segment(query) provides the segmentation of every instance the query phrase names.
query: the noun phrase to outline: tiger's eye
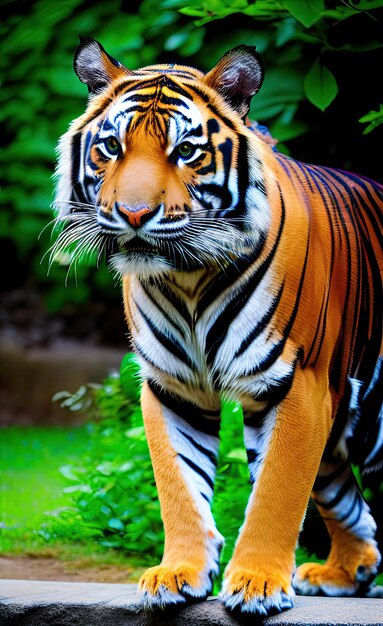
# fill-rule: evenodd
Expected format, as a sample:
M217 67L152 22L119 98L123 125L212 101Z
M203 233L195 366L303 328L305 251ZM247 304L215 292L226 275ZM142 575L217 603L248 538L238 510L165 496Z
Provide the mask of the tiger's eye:
M113 136L111 136L106 139L105 144L106 147L108 151L111 155L116 155L120 153L121 147L119 141Z
M195 150L195 146L189 142L182 142L178 147L178 153L179 153L181 157L186 158L190 157Z

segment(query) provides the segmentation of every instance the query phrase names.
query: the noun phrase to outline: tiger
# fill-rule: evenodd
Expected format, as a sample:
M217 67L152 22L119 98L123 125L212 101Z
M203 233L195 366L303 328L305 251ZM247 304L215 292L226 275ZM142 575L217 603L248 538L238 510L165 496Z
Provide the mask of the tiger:
M382 281L383 257L382 224L383 186L365 177L329 167L305 164L278 151L275 140L256 123L248 120L250 101L262 85L265 70L255 47L243 45L228 51L208 73L180 64L159 64L132 71L110 56L96 40L82 37L73 62L76 74L89 90L88 106L59 141L55 208L63 227L53 251L71 247L74 258L87 250L105 256L123 284L124 310L133 347L142 371L141 407L165 531L164 552L161 563L145 571L138 584L143 610L163 610L206 599L212 590L224 541L210 512L218 452L222 400L230 399L242 406L245 443L252 489L233 553L224 573L219 599L232 613L264 617L292 607L296 592L304 595L351 596L369 593L381 559L375 538L376 524L354 478L351 463L358 464L364 472L379 471L383 463L383 418ZM332 538L328 561L295 566L295 548L311 494Z

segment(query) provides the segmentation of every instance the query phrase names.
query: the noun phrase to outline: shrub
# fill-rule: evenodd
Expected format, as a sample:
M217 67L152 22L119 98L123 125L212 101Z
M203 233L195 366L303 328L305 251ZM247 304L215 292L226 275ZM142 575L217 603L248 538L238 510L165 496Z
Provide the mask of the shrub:
M127 354L122 363L120 375L111 376L101 385L85 385L72 395L66 392L57 393L54 398L73 411L86 411L89 417L88 426L92 446L80 465L65 465L60 471L69 484L64 491L71 497L85 528L95 530L99 544L109 547L122 548L130 553L149 554L159 556L162 550L163 533L158 501L138 400L139 383L137 367L132 354Z

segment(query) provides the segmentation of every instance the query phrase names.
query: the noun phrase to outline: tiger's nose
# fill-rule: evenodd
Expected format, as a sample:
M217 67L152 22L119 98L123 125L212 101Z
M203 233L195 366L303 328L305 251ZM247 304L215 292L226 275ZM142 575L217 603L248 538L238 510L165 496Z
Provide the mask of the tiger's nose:
M157 211L145 206L133 208L120 202L116 207L118 212L123 215L124 219L127 219L128 222L132 227L137 228L139 227L153 215Z

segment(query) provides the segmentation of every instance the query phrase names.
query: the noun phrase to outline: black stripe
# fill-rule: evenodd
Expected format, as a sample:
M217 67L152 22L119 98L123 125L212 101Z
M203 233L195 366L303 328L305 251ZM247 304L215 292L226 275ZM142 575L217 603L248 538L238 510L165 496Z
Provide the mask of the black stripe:
M205 480L205 481L212 490L214 486L214 485L213 481L207 473L200 467L190 459L181 453L178 453L178 456L194 471Z
M177 331L185 338L185 332L180 326L176 324L176 316L173 315L172 317L169 316L149 289L149 286L143 282L140 282L142 288L146 295L150 300L155 308L159 309L158 310L165 319L167 323Z
M249 464L254 463L257 459L259 456L259 452L254 449L248 448L246 448L247 459Z
M346 525L344 525L345 530L350 529L360 520L361 512L362 514L363 502L362 498L359 493L358 495L359 495L358 499L355 500L355 504L356 516Z
M331 211L324 193L323 190L317 181L316 176L320 177L319 172L314 168L309 170L311 179L320 195L326 212L330 228L330 234L331 238L330 242L331 246L330 267L329 277L326 281L327 291L325 297L322 301L320 312L318 317L317 324L313 339L302 366L306 367L309 362L314 351L315 348L316 351L316 355L311 365L315 367L321 352L325 334L327 314L331 289L331 283L334 270L334 266L335 260L334 256L335 248L335 237ZM339 207L336 202L336 207L339 212ZM335 196L332 200L336 201ZM334 206L333 201L331 206ZM313 191L312 187L309 188Z
M277 250L281 237L284 225L285 217L285 206L281 195L281 221L278 233L272 249L253 274L236 291L234 296L226 303L226 307L217 318L207 334L206 339L205 349L207 356L207 364L212 365L218 350L224 339L229 327L239 312L245 305L253 294L254 290L261 280L269 268Z
M136 93L132 95L128 98L123 100L125 105L125 102L147 102L152 101L155 97L155 91L152 92L154 93L146 94L142 94Z
M137 342L133 339L132 341L133 345L135 351L139 353L143 360L144 360L156 370L157 370L166 375L169 375L168 371L167 371L162 368L151 359ZM186 383L186 381L184 377L178 372L177 375L177 380L182 383Z
M181 86L180 84L175 82L167 77L167 79L166 86L172 91L190 100L193 100L193 97L188 90L190 89L190 85L185 85Z
M164 282L161 285L161 294L170 304L176 310L178 314L182 316L189 328L192 324L192 318L188 308L183 300ZM153 287L158 289L155 279L149 278L149 284Z
M147 89L160 87L161 84L165 86L170 90L190 100L193 100L192 95L185 89L189 89L189 84L185 88L172 80L169 75L164 72L155 77L156 78L147 79L143 76L132 83L132 81L126 81L117 86L115 90L115 96L118 96L122 91L125 95L132 91L143 91Z
M234 131L236 128L234 122L231 120L213 104L210 100L210 96L201 89L196 85L188 84L187 87L190 91L194 92L197 95L207 104L209 109L227 126ZM190 95L188 97L192 99Z
M269 351L256 367L251 370L246 372L246 376L251 376L264 371L272 366L280 355L282 354L285 343L289 335L297 314L306 273L306 268L308 260L309 245L310 239L310 231L309 229L305 258L301 274L300 281L297 292L294 306L289 319L283 331L281 339L277 343L273 345ZM300 349L294 363L294 372L295 370L295 366L298 360L303 360L304 358L303 350ZM289 389L288 385L284 383L284 377L281 380L282 389L285 387ZM257 395L257 399L263 398L266 394L261 394L261 396ZM290 385L291 387L292 380L291 378ZM264 399L268 399L267 395Z
M206 434L212 435L216 437L218 436L220 425L220 419L207 419L204 414L208 413L196 405L173 395L162 388L154 381L149 378L148 383L149 387L153 393L163 405L172 411L178 416L183 419L193 428Z
M350 475L343 484L342 484L337 493L332 499L325 501L320 500L316 497L313 498L316 503L321 507L327 510L333 509L342 499L354 484L354 477L350 473Z
M273 316L277 308L281 298L283 292L284 284L283 282L277 294L274 299L271 306L268 310L258 322L254 328L242 342L235 354L234 358L240 356L261 333L266 327L269 322Z
M254 250L248 255L244 255L235 260L229 267L224 269L208 286L198 302L196 310L195 319L198 320L204 312L216 299L224 290L230 287L234 290L236 281L242 276L245 271L249 269L252 264L257 260L266 242L266 238L263 234L259 240L258 244Z
M192 369L194 369L195 365L188 355L179 343L174 337L170 338L160 331L154 324L151 319L147 316L135 300L135 304L140 314L144 319L150 330L156 338L166 350L172 354Z
M356 299L353 324L355 331L355 342L353 358L350 353L348 372L352 372L363 355L363 365L359 370L358 375L368 379L371 375L379 353L380 344L381 322L380 314L382 303L381 278L375 252L371 244L363 212L370 213L370 209L360 194L359 201L355 196L355 188L350 188L345 175L340 175L337 171L327 170L328 175L332 176L337 181L339 190L343 188L351 204L345 202L345 206L352 221L353 228L358 246L358 277ZM372 275L372 286L375 302L374 311L370 310L366 291L369 287L366 270L364 274L366 279L362 284L363 267L366 262L361 253L361 244L365 255L367 256L369 268ZM376 341L370 340L374 338L374 333L368 338L364 329L368 327L368 319L376 331ZM357 305L364 302L367 309L359 311ZM369 340L366 346L367 338Z
M257 374L263 372L271 367L279 357L282 353L285 345L286 339L284 335L277 343L273 344L271 348L267 353L256 366L251 370L246 372L246 376L252 376Z
M177 429L196 449L197 450L207 457L212 463L215 467L217 464L217 456L212 452L202 445L198 443L195 439L187 433L185 433L182 429L178 428Z
M157 87L158 83L159 77L156 77L152 79L146 79L142 77L133 80L127 80L114 87L114 97L116 97L123 92L123 96L135 90L138 91L148 89L152 87Z
M77 185L79 178L80 167L81 157L81 141L82 133L79 131L72 136L71 143L71 162L72 166L71 171L71 181L73 189Z
M316 174L325 187L334 209L334 215L338 216L340 223L341 230L346 246L347 274L346 291L343 304L343 310L348 312L351 289L351 246L350 241L349 228L346 222L344 213L347 213L347 204L342 194L343 205L339 205L338 201L334 192L333 185L340 192L333 178L326 176L328 172L322 168L316 168ZM342 363L344 359L344 351L339 348L335 355L331 370L330 377L331 384L337 391L344 382L341 378L342 370ZM330 437L332 439L336 431L333 427ZM348 360L347 371L350 367L350 355ZM342 241L341 233L340 237Z
M279 404L286 396L291 388L295 372L295 363L292 372L284 376L274 383L268 384L266 390L256 395L256 399L260 401L269 401L268 410L277 404Z
M190 130L184 138L185 140L189 137L193 136L194 137L202 137L203 135L203 129L201 124L198 125L198 126Z
M336 518L339 523L343 522L349 517L356 506L359 503L358 520L360 516L361 507L363 506L362 502L361 497L358 491L356 490L351 504L347 510L347 511L342 514L341 516Z
M169 105L173 106L178 107L180 106L185 108L188 109L190 108L188 104L183 100L174 96L167 96L163 94L161 94L160 99L161 104Z
M299 161L294 161L294 162L302 173L303 173L305 181L311 192L311 193L315 193L312 185L312 177L313 173L311 167Z
M349 463L348 460L340 464L334 471L327 475L320 476L319 473L315 480L313 488L313 491L319 491L327 488L329 484L343 473L345 469L349 467Z
M89 115L83 122L78 130L79 132L83 130L88 124L94 120L103 113L104 113L107 107L111 104L113 100L110 98L106 98L105 100L97 109L89 111Z

